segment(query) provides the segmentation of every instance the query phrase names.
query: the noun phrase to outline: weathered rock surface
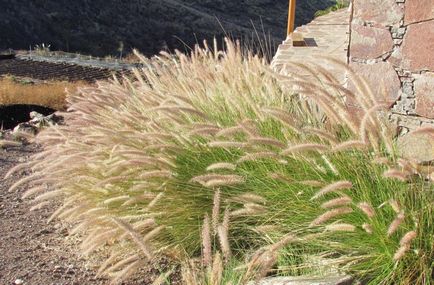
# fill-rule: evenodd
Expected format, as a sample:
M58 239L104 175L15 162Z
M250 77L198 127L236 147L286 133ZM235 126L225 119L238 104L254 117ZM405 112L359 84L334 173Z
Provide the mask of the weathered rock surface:
M389 30L385 28L380 28L370 27L354 24L352 27L352 39L351 54L353 58L368 59L377 58L388 52L392 50L394 44Z
M434 20L425 22L409 25L405 36L402 48L402 54L403 60L402 62L403 68L408 69L412 71L425 70L430 70L434 71L434 54L433 50L434 36Z
M403 8L399 7L395 0L354 0L354 17L355 21L373 24L373 25L383 27L388 26L392 26L399 23L404 16Z
M369 64L351 63L351 68L359 75L366 79L367 82L371 88L374 95L378 97L375 99L379 102L384 103L391 105L399 98L399 92L401 85L399 78L392 64L385 62L377 62L379 63ZM350 81L349 90L356 90ZM369 94L364 94L367 96Z
M434 1L430 0L406 0L405 5L405 24L407 25L413 23L430 20L434 19Z
M398 148L400 153L403 157L408 159L417 161L419 163L426 164L434 162L434 135L427 133L417 133L413 134L409 134L399 138L398 141Z
M419 75L415 75L414 89L416 96L416 113L421 116L432 119L434 119L434 73L431 72Z

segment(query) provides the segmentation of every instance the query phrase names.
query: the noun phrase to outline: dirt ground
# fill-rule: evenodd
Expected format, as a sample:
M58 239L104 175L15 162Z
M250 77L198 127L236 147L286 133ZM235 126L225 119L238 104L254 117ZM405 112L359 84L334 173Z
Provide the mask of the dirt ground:
M110 284L106 279L95 278L96 267L78 255L78 239L68 235L68 226L57 221L49 224L45 222L57 205L32 212L29 211L30 203L21 199L22 193L26 190L26 186L20 187L17 191L9 192L9 187L26 173L15 175L5 180L3 178L6 172L12 167L18 163L26 161L31 155L41 150L36 145L28 145L19 147L9 147L5 149L0 149L0 285L16 284L41 285L65 285ZM143 284L149 284L167 268L167 262L163 261L155 265L140 270L139 274L124 285Z

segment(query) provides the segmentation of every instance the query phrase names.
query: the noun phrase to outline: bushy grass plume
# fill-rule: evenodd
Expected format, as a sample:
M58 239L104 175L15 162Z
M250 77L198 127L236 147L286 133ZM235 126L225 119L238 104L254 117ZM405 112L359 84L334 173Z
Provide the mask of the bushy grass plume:
M68 97L67 125L50 127L37 137L46 150L34 156L31 163L33 187L49 184L56 190L35 197L35 203L42 207L48 198L62 196L65 202L55 215L77 224L73 232L84 233L83 250L87 255L102 247L112 251L113 260L105 264L101 274L111 275L116 282L129 275L146 261L163 252L172 256L199 256L202 250L201 236L209 234L211 247L220 249L224 259L231 255L239 260L255 251L254 258L245 266L264 275L271 270L277 273L299 275L337 268L375 284L430 284L433 249L433 199L432 184L425 175L416 171L400 179L387 173L392 169L407 172L400 165L394 150L393 133L389 127L384 113L366 83L342 63L330 61L346 70L357 88L353 92L337 85L334 76L315 67L299 64L299 68L311 73L313 77L309 82L301 80L296 73L285 76L274 73L265 61L257 56L243 52L238 45L227 41L226 51L207 47L195 49L191 55L162 53L159 57L149 60L137 54L146 66L135 72L136 80L125 79L99 83L98 87L81 88L79 92ZM206 214L211 215L209 229L202 232L202 223ZM399 243L410 230L416 233L411 242ZM324 204L343 197L348 197L346 205ZM359 103L360 109L355 110L346 104L348 97ZM329 262L314 263L319 257ZM215 223L226 219L225 226ZM297 236L290 242L284 237ZM415 162L407 162L417 170ZM386 164L378 164L380 157ZM220 210L216 209L216 195Z

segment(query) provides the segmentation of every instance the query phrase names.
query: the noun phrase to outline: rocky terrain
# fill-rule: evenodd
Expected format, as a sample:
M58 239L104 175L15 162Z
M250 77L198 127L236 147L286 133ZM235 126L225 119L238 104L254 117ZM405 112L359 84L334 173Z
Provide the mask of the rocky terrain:
M236 37L255 38L254 24L260 35L269 34L272 41L277 42L282 40L285 36L288 0L244 0L234 1L212 0L135 0L124 1L118 0L79 0L75 1L59 0L39 0L19 1L0 0L0 48L27 49L41 43L50 44L52 49L103 56L110 54L118 56L123 48L123 54L130 52L131 48L138 48L148 56L166 48L176 48L184 50L198 41L215 37L220 38L226 34ZM312 19L315 12L334 4L334 0L298 0L296 25L308 22Z

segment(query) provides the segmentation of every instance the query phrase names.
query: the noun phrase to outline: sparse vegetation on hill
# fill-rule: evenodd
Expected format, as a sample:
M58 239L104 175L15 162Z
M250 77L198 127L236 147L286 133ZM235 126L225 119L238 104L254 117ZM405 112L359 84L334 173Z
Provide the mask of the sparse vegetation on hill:
M252 21L261 35L265 31L277 44L285 37L288 0L213 1L209 0L133 0L126 1L110 0L76 0L16 1L0 0L0 49L10 48L27 50L37 44L51 44L52 50L60 50L102 56L111 54L117 56L130 52L133 47L148 55L154 55L164 48L187 50L197 43L197 39L211 39L215 36L221 39L226 33L235 37L250 38L257 38ZM297 25L309 22L316 11L324 9L334 4L333 0L298 0Z
M331 12L348 7L350 1L346 0L337 0L337 3L331 6L326 9L315 12L315 17L319 17L320 16L325 15Z
M71 233L83 233L82 251L89 255L101 250L110 252L110 258L101 265L99 274L111 276L115 284L127 278L147 261L163 253L181 259L201 256L205 272L197 271L193 261L184 272L185 284L223 284L222 280L240 284L269 273L294 275L315 274L337 269L370 284L431 284L434 236L432 220L434 200L431 170L398 156L395 150L394 135L381 112L382 108L364 81L348 70L349 76L358 90L354 93L340 86L332 75L317 67L298 65L318 80L307 82L293 73L286 77L273 73L265 60L241 50L237 45L228 42L224 53L213 47L196 48L190 56L163 53L152 61L140 56L146 67L136 73L136 81L100 82L98 87L83 88L68 97L69 112L63 113L68 125L50 127L39 135L38 140L46 149L25 165L14 168L7 175L29 166L34 173L12 186L10 190L30 181L31 187L23 196L32 199L33 207L48 207L51 199L63 198L63 206L54 212L51 219L63 218L76 225ZM362 109L357 112L346 105L345 96L358 103ZM290 90L293 84L299 86L297 95ZM418 131L432 133L434 129L424 128Z

